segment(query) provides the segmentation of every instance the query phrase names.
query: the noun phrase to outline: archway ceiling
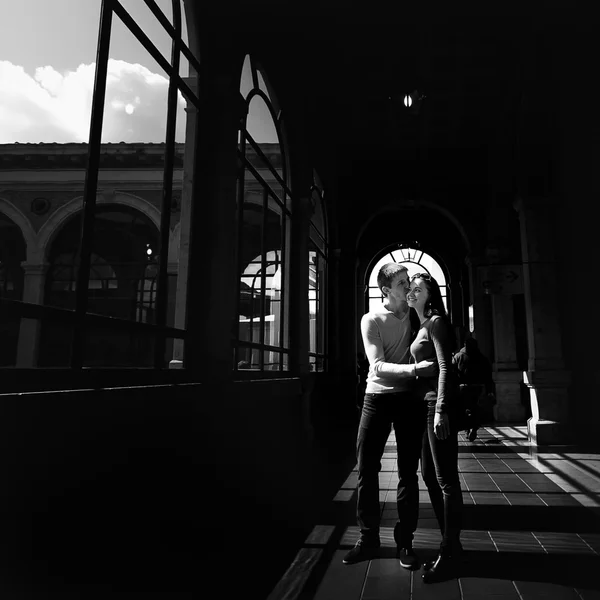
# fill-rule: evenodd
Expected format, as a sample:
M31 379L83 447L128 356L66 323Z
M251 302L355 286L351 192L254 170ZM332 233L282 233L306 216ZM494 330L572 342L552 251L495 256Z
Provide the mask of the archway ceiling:
M419 209L398 209L383 212L372 219L368 224L360 239L357 251L358 260L371 260L376 253L387 247L403 243L419 242L422 250L442 256L446 259L459 259L465 256L466 252L465 245L457 228L442 214L433 210Z

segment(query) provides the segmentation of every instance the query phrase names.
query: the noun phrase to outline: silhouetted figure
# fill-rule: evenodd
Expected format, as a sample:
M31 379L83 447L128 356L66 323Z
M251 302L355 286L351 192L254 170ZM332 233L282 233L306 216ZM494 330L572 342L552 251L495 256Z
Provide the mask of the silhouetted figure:
M492 376L492 368L489 360L480 350L476 339L470 337L465 340L464 346L453 356L453 362L459 385L465 385L469 387L469 392L476 400L480 422L484 422L488 420L493 420L492 406L495 404L494 383Z
M493 389L494 383L492 377L492 368L488 359L481 353L476 339L470 337L465 340L464 346L453 356L453 361L457 369L459 384L479 384L484 385L486 393L493 393Z

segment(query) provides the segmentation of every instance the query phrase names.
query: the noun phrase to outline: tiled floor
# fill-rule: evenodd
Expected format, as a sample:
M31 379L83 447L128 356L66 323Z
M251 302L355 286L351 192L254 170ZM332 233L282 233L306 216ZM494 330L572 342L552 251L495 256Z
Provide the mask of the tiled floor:
M528 444L525 427L487 427L480 430L478 439L473 444L461 438L459 459L465 507L462 540L467 559L457 578L443 583L423 585L420 571L410 572L400 567L394 556L393 526L395 522L395 442L393 432L388 441L380 475L380 496L382 511L382 547L378 558L346 567L341 559L359 538L355 518L355 491L357 472L352 471L299 551L294 561L266 600L458 600L510 599L525 600L549 599L600 600L600 453L586 453L570 447L533 448ZM421 558L426 560L435 556L441 537L421 478L421 505L419 525L414 545Z

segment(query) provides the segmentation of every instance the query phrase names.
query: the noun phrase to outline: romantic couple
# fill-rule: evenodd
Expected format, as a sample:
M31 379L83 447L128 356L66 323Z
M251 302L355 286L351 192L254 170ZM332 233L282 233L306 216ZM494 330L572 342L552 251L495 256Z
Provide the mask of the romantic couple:
M401 567L416 571L421 565L412 545L418 521L419 498L418 465L421 459L421 470L442 535L442 539L437 559L424 565L423 582L432 583L453 577L462 551L460 540L463 501L458 472L458 433L456 427L454 385L451 366L455 340L453 329L447 315L438 283L431 276L421 273L409 279L406 267L396 263L388 263L379 270L377 282L384 299L382 310L365 314L361 321L361 332L369 368L357 440L358 483L357 488L357 517L361 538L342 560L346 565L376 557L380 543L379 471L386 443L393 424L397 444L398 474L397 500L398 520L393 531Z

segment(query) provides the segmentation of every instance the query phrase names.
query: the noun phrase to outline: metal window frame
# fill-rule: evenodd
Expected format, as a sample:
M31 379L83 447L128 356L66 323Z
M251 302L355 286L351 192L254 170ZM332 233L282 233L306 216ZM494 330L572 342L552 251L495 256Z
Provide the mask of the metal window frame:
M179 75L180 55L184 54L196 72L200 72L200 64L189 48L182 40L181 5L179 0L172 0L173 20L172 25L154 0L143 0L172 39L171 62L166 61L160 52L123 6L119 0L102 0L96 56L96 64L88 142L87 165L84 187L79 257L79 264L76 276L76 310L65 309L0 298L0 308L16 318L51 319L67 323L73 327L70 365L72 369L82 369L87 325L105 326L126 331L152 334L155 340L154 369L164 369L166 338L187 339L187 330L166 326L168 284L167 265L175 148L175 134L177 99L177 92L181 91L189 102L200 108L200 100ZM165 154L161 211L159 269L156 294L157 312L156 324L152 324L88 313L89 290L88 285L90 274L101 145L112 22L115 13L170 78L167 96L167 119L165 135Z
M285 328L289 315L285 310L287 295L286 285L288 226L293 215L292 208L294 197L286 182L287 176L287 162L284 144L282 143L281 116L275 113L271 99L259 89L256 74L258 70L250 57L253 88L243 100L249 106L251 99L259 95L268 107L277 133L281 155L283 178L277 171L247 129L245 118L241 119L239 127L238 156L239 163L237 199L237 228L236 236L238 249L242 247L243 238L244 199L246 188L246 171L250 172L262 189L261 271L261 291L266 290L266 225L269 197L273 199L281 211L281 242L280 255L281 281L279 347L265 344L265 334L266 294L262 294L260 321L260 343L242 341L239 336L239 324L236 330L236 335L233 367L236 372L240 354L238 349L245 348L259 351L259 369L247 371L253 377L261 374L288 373L284 368L284 357L288 356L288 369L289 365L290 348L285 346ZM281 194L273 189L247 157L247 149L249 145L281 188ZM279 353L280 358L278 371L264 371L264 355L267 351ZM242 267L238 253L238 273L236 311L236 319L239 320Z

